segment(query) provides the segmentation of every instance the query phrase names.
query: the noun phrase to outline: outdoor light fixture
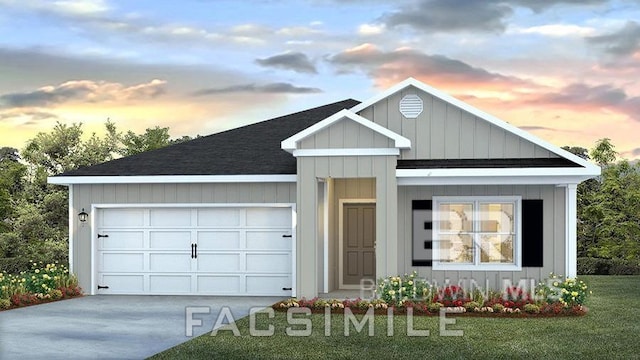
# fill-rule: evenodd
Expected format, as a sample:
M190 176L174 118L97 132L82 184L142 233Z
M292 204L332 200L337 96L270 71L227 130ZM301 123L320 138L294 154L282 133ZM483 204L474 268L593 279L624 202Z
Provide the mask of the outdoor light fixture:
M84 208L82 208L82 211L78 214L79 220L82 223L86 222L88 218L89 214L85 212Z

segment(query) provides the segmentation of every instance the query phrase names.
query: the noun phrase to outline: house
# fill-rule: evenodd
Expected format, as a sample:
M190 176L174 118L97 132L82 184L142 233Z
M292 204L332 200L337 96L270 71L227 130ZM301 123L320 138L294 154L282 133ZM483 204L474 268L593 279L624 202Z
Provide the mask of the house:
M470 279L496 287L505 278L517 283L522 278L544 279L550 272L576 276L576 184L600 174L599 167L410 77L363 103L347 100L196 139L168 147L49 177L49 183L69 186L70 265L85 290L92 294L183 294L312 296L340 289L357 288L362 280L417 271L420 275L434 281ZM88 214L88 221L80 222L78 213Z

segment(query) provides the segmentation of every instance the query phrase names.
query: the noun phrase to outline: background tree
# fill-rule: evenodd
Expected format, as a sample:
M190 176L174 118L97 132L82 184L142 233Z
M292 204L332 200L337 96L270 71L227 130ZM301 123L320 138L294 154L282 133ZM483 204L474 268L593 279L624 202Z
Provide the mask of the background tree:
M615 146L611 142L609 138L604 138L597 141L595 147L591 150L590 155L593 160L601 166L605 166L615 162L618 154L615 150Z
M564 146L561 148L575 155L587 160L590 158L589 155L589 150L583 147L575 146Z
M169 128L159 128L147 129L144 134L138 135L130 131L123 136L117 132L116 126L108 120L105 124L106 134L102 138L93 133L89 138L85 138L81 123L68 125L58 122L50 132L41 132L28 142L22 152L22 160L16 148L0 148L0 271L16 272L27 269L30 261L59 262L66 263L68 254L68 189L63 186L47 184L47 177L76 169L80 167L89 166L111 160L123 154L128 155L159 148L177 142L187 141L189 137L171 140L169 134Z

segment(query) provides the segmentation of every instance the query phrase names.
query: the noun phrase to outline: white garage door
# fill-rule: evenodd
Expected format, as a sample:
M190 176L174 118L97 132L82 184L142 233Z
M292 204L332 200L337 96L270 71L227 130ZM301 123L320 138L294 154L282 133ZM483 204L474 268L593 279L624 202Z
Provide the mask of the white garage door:
M197 294L226 295L275 295L290 296L292 285L292 209L288 207L231 207L159 208L106 208L98 210L97 225L96 272L97 294Z

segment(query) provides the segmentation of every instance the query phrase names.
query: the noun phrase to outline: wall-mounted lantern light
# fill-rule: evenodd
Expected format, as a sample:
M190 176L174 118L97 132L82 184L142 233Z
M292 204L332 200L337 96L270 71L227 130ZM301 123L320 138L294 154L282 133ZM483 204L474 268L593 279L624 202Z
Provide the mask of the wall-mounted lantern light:
M88 219L89 214L85 212L84 208L82 208L82 211L78 214L79 220L81 223L85 223Z

